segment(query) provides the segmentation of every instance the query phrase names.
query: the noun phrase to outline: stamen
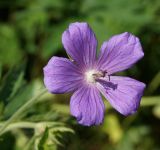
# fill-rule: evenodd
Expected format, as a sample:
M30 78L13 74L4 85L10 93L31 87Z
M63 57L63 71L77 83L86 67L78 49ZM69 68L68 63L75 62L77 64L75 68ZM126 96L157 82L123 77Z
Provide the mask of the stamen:
M108 75L109 80L110 82L110 75Z
M105 77L107 72L105 71L98 71L94 70L90 70L85 73L85 78L88 83L95 83L97 79L102 78L100 77Z

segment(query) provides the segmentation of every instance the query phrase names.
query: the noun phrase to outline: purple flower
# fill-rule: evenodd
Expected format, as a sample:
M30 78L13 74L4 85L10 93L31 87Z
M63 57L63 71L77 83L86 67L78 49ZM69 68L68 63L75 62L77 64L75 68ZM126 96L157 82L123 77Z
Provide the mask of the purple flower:
M144 56L140 42L138 38L131 34L126 32L112 37L107 41L102 44L98 58L96 57L97 41L95 36L93 32L87 23L80 23L76 22L69 25L69 28L63 33L62 38L62 42L66 51L72 59L70 59L59 57L52 57L44 68L44 82L47 89L52 93L57 94L61 93L74 92L71 98L70 105L70 111L73 116L76 117L79 123L86 126L95 125L100 125L103 121L105 108L100 93L106 98L117 111L126 116L135 113L139 107L141 98L145 87L145 84L136 80L132 79L128 77L112 76L111 75L117 72L122 71L129 68L140 59Z

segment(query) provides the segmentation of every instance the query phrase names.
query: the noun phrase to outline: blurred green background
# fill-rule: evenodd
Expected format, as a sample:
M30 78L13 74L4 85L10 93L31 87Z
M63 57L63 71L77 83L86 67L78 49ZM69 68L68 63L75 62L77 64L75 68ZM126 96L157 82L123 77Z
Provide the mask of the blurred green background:
M38 92L44 87L43 82L43 73L42 69L53 55L67 57L61 42L61 36L64 30L68 27L69 23L80 21L88 22L94 31L99 42L99 46L112 35L121 33L127 31L132 33L140 38L145 54L144 58L133 67L126 71L118 74L132 77L147 84L144 96L142 100L142 105L136 114L125 118L112 109L107 105L104 122L101 126L93 127L84 127L77 124L75 119L69 115L69 103L70 95L52 95L48 93L43 96L40 101L29 109L19 118L19 122L28 122L34 123L34 129L27 127L22 129L14 127L0 137L0 150L160 150L160 57L160 0L0 0L0 121L0 125L15 113L17 109L21 107L26 101ZM61 123L51 127L45 128L39 126L38 122L49 122Z

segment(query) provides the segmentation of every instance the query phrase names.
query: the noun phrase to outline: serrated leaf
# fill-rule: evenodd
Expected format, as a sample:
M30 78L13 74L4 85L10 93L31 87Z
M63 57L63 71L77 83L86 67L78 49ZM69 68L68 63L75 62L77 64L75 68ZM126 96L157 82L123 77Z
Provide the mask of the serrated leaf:
M45 150L45 146L44 146L48 138L49 133L47 132L49 132L48 128L46 128L43 134L43 135L40 140L38 144L38 150Z
M52 132L54 133L55 132L63 132L61 133L65 132L69 132L73 133L75 132L71 129L66 127L61 126L63 127L56 127L52 128Z
M51 139L52 141L58 145L62 145L62 143L57 139L55 135L52 134Z

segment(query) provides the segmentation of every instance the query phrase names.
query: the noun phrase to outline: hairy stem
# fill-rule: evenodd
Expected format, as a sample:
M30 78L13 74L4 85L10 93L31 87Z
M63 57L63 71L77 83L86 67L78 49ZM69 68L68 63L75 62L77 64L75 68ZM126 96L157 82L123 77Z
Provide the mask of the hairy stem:
M50 121L38 122L31 122L25 121L21 121L19 122L10 123L3 131L3 133L8 132L6 131L10 131L17 128L25 128L30 129L28 128L33 129L37 129L39 126L39 128L43 126L45 127L46 126L55 126L59 125L57 126L63 125L65 125L59 122ZM7 122L2 122L1 124L0 122L0 127L5 126L3 125Z

